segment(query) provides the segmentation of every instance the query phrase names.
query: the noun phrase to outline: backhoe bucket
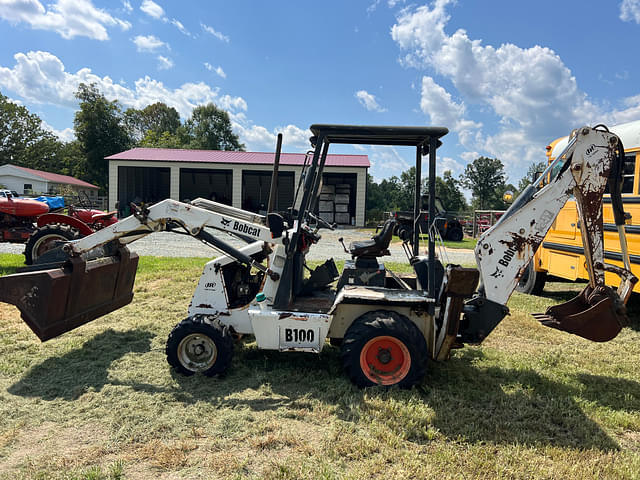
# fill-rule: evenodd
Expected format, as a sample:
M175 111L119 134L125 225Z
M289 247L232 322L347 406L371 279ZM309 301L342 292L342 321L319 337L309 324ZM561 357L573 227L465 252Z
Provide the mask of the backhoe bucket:
M0 277L0 301L17 306L24 320L41 341L46 341L78 327L121 307L131 302L133 295L132 291L138 262L138 254L132 253L125 247L121 247L115 255L88 261L77 257L68 259L62 267L21 273Z
M610 287L600 286L594 289L588 285L578 296L565 303L548 308L545 314L532 314L536 319L546 326L571 333L596 342L606 342L616 337L624 325L628 324L625 307L616 294Z

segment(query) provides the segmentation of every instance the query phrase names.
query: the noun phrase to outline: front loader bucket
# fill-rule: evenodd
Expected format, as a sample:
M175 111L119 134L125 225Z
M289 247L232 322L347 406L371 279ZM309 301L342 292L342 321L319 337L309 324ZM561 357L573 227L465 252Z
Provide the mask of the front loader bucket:
M62 267L21 273L0 277L0 301L17 306L23 319L42 342L53 338L98 318L131 302L133 295L132 291L138 262L138 254L132 253L125 247L121 247L116 255L88 261L78 257L73 257L66 261Z
M565 303L548 308L545 314L533 314L533 316L546 326L571 333L596 342L606 342L616 337L621 330L623 325L628 324L625 307L611 288L604 286L598 286L595 290L588 285L578 296Z

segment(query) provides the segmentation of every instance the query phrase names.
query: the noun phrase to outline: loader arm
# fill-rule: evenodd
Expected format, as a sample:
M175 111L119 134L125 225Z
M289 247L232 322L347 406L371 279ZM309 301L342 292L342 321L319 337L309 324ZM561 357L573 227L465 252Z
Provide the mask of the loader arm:
M79 240L67 243L42 255L38 260L44 262L26 268L23 272L0 278L0 301L17 306L24 320L42 341L48 340L130 303L139 257L127 249L126 245L151 233L166 230L177 223L191 235L245 264L258 269L276 282L280 275L250 256L206 231L206 227L240 235L255 242L266 242L283 246L289 234L280 215L269 214L269 226L266 226L266 218L246 211L198 198L197 206L168 199L147 208L138 208L132 215Z
M624 306L637 279L628 269L628 255L623 247L623 268L604 263L602 200L608 180L614 205L622 205L620 197L620 164L623 147L617 136L605 130L584 127L574 131L566 148L537 180L520 195L499 221L478 240L475 250L481 281L478 298L470 301L473 306L485 302L504 307L512 294L520 277L532 259L559 212L571 196L575 197L580 219L582 237L590 284L575 300L549 309L545 314L536 316L545 325L571 332L595 341L605 341L615 337L626 320ZM617 293L604 284L604 271L611 271L620 276L621 281ZM624 228L618 228L622 246L626 244ZM551 180L539 190L537 185L549 175ZM624 223L624 212L615 219Z

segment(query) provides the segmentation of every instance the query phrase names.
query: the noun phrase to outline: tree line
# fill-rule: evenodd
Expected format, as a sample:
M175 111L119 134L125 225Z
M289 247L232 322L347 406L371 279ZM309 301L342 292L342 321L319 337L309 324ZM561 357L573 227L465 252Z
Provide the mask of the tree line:
M109 101L99 90L95 84L80 84L74 96L79 100L79 108L74 115L75 140L65 142L46 129L38 115L29 112L26 107L16 104L0 93L0 165L8 163L29 168L73 176L97 185L105 192L108 186L108 162L103 158L137 146L193 149L244 150L245 146L233 132L228 112L211 103L194 108L190 117L183 123L176 109L160 102L138 109L133 108L123 109L117 100Z
M74 115L75 139L66 143L44 128L42 120L23 106L16 104L0 93L0 165L9 163L25 167L73 176L97 185L105 192L108 186L108 162L103 158L137 146L170 148L225 150L245 150L245 146L233 132L228 112L211 103L194 108L189 118L182 122L177 110L159 101L141 109L129 108L125 110L117 100L109 101L94 84L80 84L75 94L80 106ZM456 179L449 170L436 178L436 193L447 210L458 212L473 209L504 209L508 207L502 200L503 193L510 189L515 195L526 187L535 173L544 170L544 162L531 164L525 177L521 179L517 187L507 182L503 163L498 159L479 157L465 167L464 172ZM385 211L412 210L415 184L415 166L396 176L377 182L368 174L366 207L368 218L380 218ZM468 189L472 195L471 204L467 203L461 189ZM422 191L427 193L427 180L423 178Z
M507 182L503 163L498 159L493 159L481 156L466 166L464 171L456 180L450 170L446 170L441 177L437 175L435 183L436 196L441 200L444 208L451 212L462 212L472 210L506 210L509 205L503 201L503 196L506 191L514 192L514 198L528 186L538 174L544 170L545 162L533 163L529 165L527 173L519 182L517 187ZM366 207L368 219L381 219L384 212L397 211L412 211L414 199L416 167L411 167L397 176L377 182L368 174ZM423 178L421 185L421 193L428 194L428 178ZM461 189L468 189L472 193L471 203L467 201Z

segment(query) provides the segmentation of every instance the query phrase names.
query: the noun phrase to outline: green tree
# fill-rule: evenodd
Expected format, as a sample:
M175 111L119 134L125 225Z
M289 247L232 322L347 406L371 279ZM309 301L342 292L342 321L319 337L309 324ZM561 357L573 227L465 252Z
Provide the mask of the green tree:
M56 168L60 151L63 145L56 136L42 127L42 121L37 115L30 113L26 107L13 103L5 96L0 93L0 165L9 163L24 167L45 170L59 173Z
M108 183L108 161L104 158L130 148L131 140L124 125L122 111L118 102L106 100L95 84L87 85L81 82L75 95L80 102L80 109L75 113L74 122L75 133L86 158L86 179L105 190Z
M436 177L436 196L440 198L445 209L452 212L459 212L467 210L468 208L466 200L458 185L460 183L455 179L454 179L450 170L446 170L443 174L443 177Z
M185 125L187 134L190 138L190 148L197 149L228 150L244 151L245 147L239 140L239 137L233 133L230 119L228 113L224 110L219 108L211 102L209 104L196 107L193 111L190 118Z
M160 137L165 132L174 135L181 126L179 113L176 109L161 102L157 102L140 110L132 108L127 109L124 114L123 120L130 137L136 142L141 142L151 131Z
M189 138L186 134L183 127L180 127L176 133L172 133L165 131L160 133L152 130L148 131L142 140L137 144L142 147L165 148L172 148L177 149L190 147Z
M538 175L543 172L547 165L547 163L543 161L539 162L532 162L528 168L527 173L524 177L520 179L517 190L519 194L520 193L537 178Z
M485 157L479 157L465 167L465 170L460 177L460 184L472 191L472 206L476 209L502 209L504 205L501 198L505 183L505 177L504 166L499 159L493 159Z

